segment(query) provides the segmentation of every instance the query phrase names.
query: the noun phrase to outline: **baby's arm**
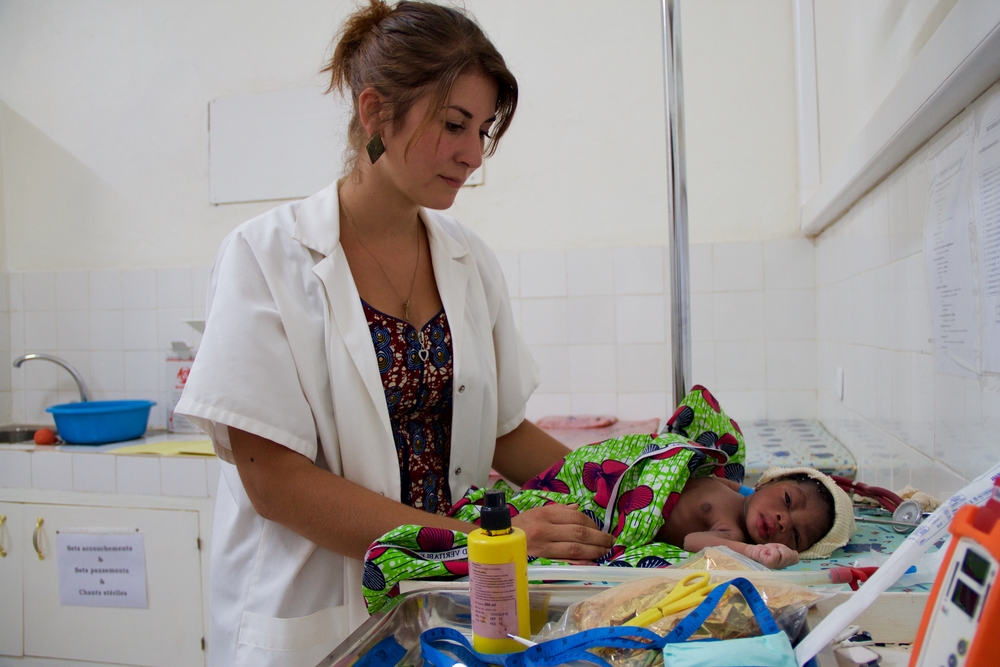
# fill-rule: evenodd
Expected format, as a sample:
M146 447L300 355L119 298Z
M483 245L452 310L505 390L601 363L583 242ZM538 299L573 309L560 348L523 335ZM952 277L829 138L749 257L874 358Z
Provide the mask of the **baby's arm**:
M784 545L774 543L770 544L748 544L735 539L731 531L723 529L719 530L690 533L685 537L683 548L688 551L695 552L707 547L720 546L725 546L758 562L772 569L780 569L797 563L799 559L799 553Z

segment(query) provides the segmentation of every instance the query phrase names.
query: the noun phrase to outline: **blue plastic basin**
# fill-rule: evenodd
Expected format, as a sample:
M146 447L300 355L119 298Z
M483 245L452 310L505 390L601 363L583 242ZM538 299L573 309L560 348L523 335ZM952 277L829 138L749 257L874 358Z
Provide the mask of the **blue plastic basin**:
M45 409L53 415L57 431L63 440L71 444L95 445L134 439L142 436L146 431L150 409L156 402L145 400L120 400L116 401L94 401L54 405Z

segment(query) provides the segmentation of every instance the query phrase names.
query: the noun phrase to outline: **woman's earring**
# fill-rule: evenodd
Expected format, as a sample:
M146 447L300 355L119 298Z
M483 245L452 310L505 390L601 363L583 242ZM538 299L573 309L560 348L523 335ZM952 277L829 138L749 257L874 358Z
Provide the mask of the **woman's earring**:
M380 133L375 133L365 147L371 162L373 164L382 156L385 151L385 148Z

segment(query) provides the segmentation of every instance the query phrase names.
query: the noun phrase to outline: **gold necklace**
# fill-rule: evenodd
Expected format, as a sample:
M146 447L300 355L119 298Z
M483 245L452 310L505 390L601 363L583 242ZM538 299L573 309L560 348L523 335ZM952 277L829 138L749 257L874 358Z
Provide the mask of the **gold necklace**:
M420 255L420 230L418 225L417 232L417 254L416 261L407 297L404 299L392 282L380 261L367 247L361 239L358 229L346 207L341 202L341 207L345 214L347 220L355 234L355 237L361 247L369 254L379 267L383 275L393 291L402 302L404 313L404 319L412 325L409 314L411 298L419 265Z

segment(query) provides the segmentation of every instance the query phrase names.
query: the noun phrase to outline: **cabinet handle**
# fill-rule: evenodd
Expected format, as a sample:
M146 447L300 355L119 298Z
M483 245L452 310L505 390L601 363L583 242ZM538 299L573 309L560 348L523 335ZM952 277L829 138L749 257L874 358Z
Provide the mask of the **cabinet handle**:
M0 530L2 528L6 520L6 515L0 514ZM7 554L1 543L0 546L0 558L5 558ZM0 536L2 536L2 529L0 531Z
M38 541L41 528L44 522L43 518L39 517L36 523L36 527L33 534L33 546L38 556L39 560L44 560L44 556L42 552L39 547L39 543Z

